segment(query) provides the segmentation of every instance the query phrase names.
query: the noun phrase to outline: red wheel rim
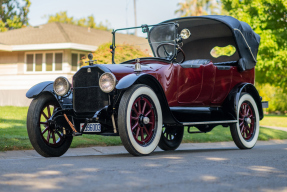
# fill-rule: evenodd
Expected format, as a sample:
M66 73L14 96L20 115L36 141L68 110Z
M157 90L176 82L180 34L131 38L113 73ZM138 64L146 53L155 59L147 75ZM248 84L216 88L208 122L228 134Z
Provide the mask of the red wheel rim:
M131 130L134 138L137 143L143 146L145 146L151 143L155 135L155 126L156 116L154 104L145 96L138 96L133 103L132 108L130 115L130 120ZM148 118L149 122L145 122L144 119Z
M239 124L240 132L242 136L245 140L248 140L252 138L254 134L255 126L255 119L253 110L251 106L248 102L243 102L240 107L239 112Z
M49 125L48 121L51 116L52 116L54 112L57 107L53 104L47 103L42 109L40 113L39 123L41 135L45 143L52 147L57 147L61 145L63 141L64 140L63 135L61 132L57 131L55 127Z

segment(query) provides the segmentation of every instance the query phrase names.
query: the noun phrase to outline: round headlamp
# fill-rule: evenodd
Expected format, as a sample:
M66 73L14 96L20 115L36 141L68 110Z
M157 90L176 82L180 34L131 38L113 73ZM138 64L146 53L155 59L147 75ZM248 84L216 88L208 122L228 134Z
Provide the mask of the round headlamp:
M182 29L182 30L180 34L180 35L182 38L183 39L188 39L189 38L191 34L189 30L187 29Z
M70 84L67 78L63 77L58 77L54 82L53 87L54 91L57 95L62 96L66 95L70 89Z
M100 77L99 81L99 85L100 87L103 92L108 93L114 90L116 83L116 77L114 76L115 75L109 72L105 72L107 73L103 73Z

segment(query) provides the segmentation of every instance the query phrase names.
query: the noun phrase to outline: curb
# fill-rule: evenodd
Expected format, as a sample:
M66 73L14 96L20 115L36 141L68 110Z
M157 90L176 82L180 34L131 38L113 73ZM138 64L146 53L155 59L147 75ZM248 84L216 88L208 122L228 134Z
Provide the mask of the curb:
M287 132L287 128L286 127L282 127L268 126L264 126L260 125L260 127L266 128L279 130Z
M98 156L119 155L124 155L134 157L128 153L123 146L110 146L106 147L96 146L98 147L78 148L70 148L63 156L57 158L62 158L82 156ZM233 141L228 142L205 143L182 143L179 148L175 151L169 151L165 152L161 150L158 146L155 151L157 153L175 153L178 151L187 151L212 150L221 149L240 150L236 146ZM20 150L18 151L12 151L0 152L0 161L10 160L29 159L39 158L43 159L45 158L41 156L34 150ZM269 141L257 141L255 148L257 147L269 145L287 144L287 140L271 140Z

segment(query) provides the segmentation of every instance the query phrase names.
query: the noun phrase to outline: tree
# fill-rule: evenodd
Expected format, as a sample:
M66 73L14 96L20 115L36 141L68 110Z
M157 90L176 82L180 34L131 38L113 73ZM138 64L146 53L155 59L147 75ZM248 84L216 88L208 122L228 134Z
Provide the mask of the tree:
M127 44L118 44L116 49L115 52L115 63L120 63L127 60L144 57L150 57L148 50L144 51L140 49L140 47L135 46ZM98 47L98 48L93 54L94 59L98 60L97 61L97 64L104 64L111 63L112 61L112 55L110 51L110 47L111 43L105 43ZM81 63L82 66L88 65L89 64L84 62L89 60L87 59L85 59L81 61L82 65Z
M107 20L105 25L101 21L98 25L95 21L95 19L93 15L87 17L87 20L86 18L82 18L78 19L78 20L68 16L66 11L62 12L61 12L54 14L56 15L49 15L48 23L55 22L57 22L71 24L85 27L89 27L91 28L105 30L110 31L110 30L108 26L109 24Z
M27 26L28 24L28 18L29 8L31 4L30 0L20 0L20 2L17 0L0 0L1 7L0 8L0 32L6 31L11 29L15 29Z
M49 15L49 18L48 23L57 22L69 24L74 24L74 25L78 23L74 20L74 18L73 17L69 17L68 18L67 13L65 10L64 12L60 12L55 14L56 15Z
M281 87L287 93L287 29L286 31L287 23L287 0L222 0L223 8L228 11L228 14L238 19L247 23L252 27L255 32L261 36L260 46L257 59L256 74L256 82L261 83L268 83L272 85Z
M190 16L197 16L211 14L219 14L220 12L220 6L218 0L185 0L184 2L180 2L178 3L179 9L175 11L175 13L179 13L181 17Z

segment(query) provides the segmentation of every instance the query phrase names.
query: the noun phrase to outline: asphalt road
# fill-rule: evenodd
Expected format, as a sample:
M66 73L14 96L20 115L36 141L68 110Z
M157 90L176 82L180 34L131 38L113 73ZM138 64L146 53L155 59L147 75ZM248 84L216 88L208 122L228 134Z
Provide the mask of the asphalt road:
M130 155L121 147L96 147L80 149L71 149L65 156L58 158L43 158L37 155L35 151L24 151L0 152L0 191L118 191L221 191L261 191L265 192L270 191L287 191L287 140L281 141L258 142L256 146L251 150L238 150L232 142L200 144L182 144L179 150L171 152L156 151L152 155L143 157L134 157Z

